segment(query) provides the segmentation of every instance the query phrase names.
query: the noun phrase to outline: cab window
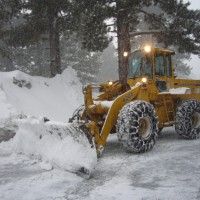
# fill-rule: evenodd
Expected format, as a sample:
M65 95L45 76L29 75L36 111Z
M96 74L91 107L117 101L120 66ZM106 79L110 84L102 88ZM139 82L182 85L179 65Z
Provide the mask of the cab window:
M164 64L164 55L162 54L155 54L155 75L162 76L164 76L165 71Z
M141 76L141 70L143 63L143 55L139 52L136 53L131 55L129 62L128 75L129 78L137 77Z
M144 73L144 75L150 77L148 78L152 79L152 62L151 55L146 54L148 55L145 56L144 69L143 75Z
M166 56L166 74L168 77L172 77L172 70L171 61L171 57L168 53Z
M147 77L152 78L152 66L151 55L149 54L145 54L145 53L141 51L137 51L133 53L132 54L129 59L128 74L128 78L132 78L144 76L149 76Z

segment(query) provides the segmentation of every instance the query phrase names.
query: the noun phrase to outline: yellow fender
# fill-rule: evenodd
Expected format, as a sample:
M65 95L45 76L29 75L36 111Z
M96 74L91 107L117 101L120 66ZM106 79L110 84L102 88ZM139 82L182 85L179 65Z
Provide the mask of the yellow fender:
M101 131L100 136L95 137L95 139L98 145L101 146L105 146L107 138L111 130L116 123L118 116L119 113L123 106L130 102L138 96L141 86L141 85L142 84L138 83L128 91L124 93L115 99L109 110L103 126Z

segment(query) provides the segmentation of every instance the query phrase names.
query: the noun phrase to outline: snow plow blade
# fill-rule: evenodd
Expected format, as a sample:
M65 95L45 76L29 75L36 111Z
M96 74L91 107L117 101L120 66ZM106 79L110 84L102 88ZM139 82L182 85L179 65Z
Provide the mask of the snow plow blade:
M22 153L29 156L35 156L35 157L51 164L53 168L58 168L75 173L85 178L89 178L91 174L95 168L97 161L96 149L92 138L87 136L83 130L84 125L77 122L75 123L62 123L53 121L49 121L43 118L28 117L27 119L22 119L17 121L18 126L19 128L14 139L14 147L17 152Z

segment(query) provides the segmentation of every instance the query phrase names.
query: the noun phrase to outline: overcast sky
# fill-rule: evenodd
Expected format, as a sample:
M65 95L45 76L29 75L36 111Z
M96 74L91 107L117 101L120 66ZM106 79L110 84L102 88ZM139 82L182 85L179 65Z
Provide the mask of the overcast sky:
M184 2L188 2L189 1L191 4L189 8L194 9L200 9L200 0L188 0L184 0Z

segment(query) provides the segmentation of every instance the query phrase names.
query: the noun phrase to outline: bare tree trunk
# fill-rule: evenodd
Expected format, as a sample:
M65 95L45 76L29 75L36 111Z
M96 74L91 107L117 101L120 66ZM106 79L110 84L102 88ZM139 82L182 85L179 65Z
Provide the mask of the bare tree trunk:
M118 11L117 21L117 25L118 49L119 73L119 79L122 85L122 90L125 91L126 89L127 80L128 66L128 56L124 56L124 52L127 52L129 55L131 51L130 40L129 29L129 25L127 11L124 9L122 9ZM119 8L123 8L123 2L118 1L117 6Z
M50 67L51 77L54 77L56 74L60 74L61 72L61 66L60 49L60 39L59 30L58 26L57 17L49 17L49 25L50 31L49 31L50 49Z

